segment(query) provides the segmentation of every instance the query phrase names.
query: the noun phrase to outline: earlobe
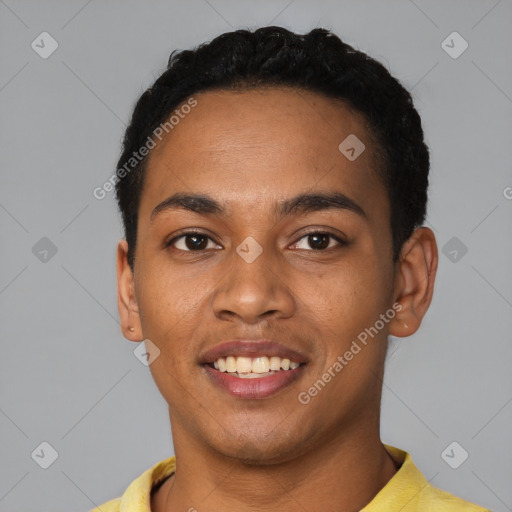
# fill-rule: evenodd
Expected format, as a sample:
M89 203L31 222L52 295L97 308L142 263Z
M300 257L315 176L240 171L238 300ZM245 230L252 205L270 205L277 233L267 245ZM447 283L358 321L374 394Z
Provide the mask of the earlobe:
M397 266L395 281L395 300L401 306L397 311L396 315L390 324L390 334L397 337L406 337L417 331L430 305L432 299L438 262L438 251L435 236L431 229L426 227L421 227L416 229L411 237L404 243Z
M120 317L122 333L127 340L139 342L144 339L141 325L139 312L135 290L133 273L128 263L128 245L125 239L118 242L117 251L117 266L118 308Z

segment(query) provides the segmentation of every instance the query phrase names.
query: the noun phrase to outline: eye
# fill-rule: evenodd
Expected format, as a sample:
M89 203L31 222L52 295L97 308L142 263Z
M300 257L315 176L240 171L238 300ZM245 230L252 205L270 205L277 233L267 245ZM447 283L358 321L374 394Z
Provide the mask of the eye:
M332 233L323 231L313 231L304 235L294 244L294 248L305 250L313 250L320 251L336 247L336 243L332 244L330 243L334 241L337 242L338 246L343 246L348 244L338 236ZM305 243L300 241L305 240ZM303 246L300 247L301 242ZM309 249L306 245L309 245Z
M201 232L189 231L190 232L185 232L166 243L166 247L174 246L176 249L187 252L200 252L206 249L219 248L223 248L217 244L207 235Z
M201 252L208 249L221 249L222 247L214 242L212 238L204 233L193 231L188 231L175 237L165 244L166 248L172 246L176 249L186 252ZM338 236L332 233L324 231L315 231L304 234L298 241L293 244L294 249L323 251L334 247L348 245L345 241Z

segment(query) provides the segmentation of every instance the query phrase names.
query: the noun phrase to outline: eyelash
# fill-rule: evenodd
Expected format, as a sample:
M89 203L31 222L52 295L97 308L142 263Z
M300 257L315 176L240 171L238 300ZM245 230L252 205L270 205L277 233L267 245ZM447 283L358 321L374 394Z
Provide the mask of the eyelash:
M309 232L303 234L293 245L297 244L301 240L309 236L316 235L326 235L337 242L338 242L338 246L330 247L323 249L309 249L310 252L325 252L330 249L339 248L347 245L347 242L340 238L340 237L329 231L321 230L318 230ZM170 241L166 242L165 247L168 248L172 246L176 241L182 238L195 235L204 237L216 243L210 236L203 232L199 231L195 231L187 231L171 239ZM186 250L174 248L177 251L193 253L194 252L204 252L208 249L202 249L194 251L192 250Z

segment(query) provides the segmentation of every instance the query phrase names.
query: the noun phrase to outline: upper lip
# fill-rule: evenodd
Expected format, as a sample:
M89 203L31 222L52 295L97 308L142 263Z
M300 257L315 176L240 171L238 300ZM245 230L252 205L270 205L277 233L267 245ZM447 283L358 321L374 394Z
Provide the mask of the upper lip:
M307 362L305 356L300 352L285 346L278 342L267 339L236 339L221 343L212 348L205 351L200 358L201 364L207 364L228 356L261 357L266 356L270 357L275 356L282 358L287 358L293 361L302 363Z

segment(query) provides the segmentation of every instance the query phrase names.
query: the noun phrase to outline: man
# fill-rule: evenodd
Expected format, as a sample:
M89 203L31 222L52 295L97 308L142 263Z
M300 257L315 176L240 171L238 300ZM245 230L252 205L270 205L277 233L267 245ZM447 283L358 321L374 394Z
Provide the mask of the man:
M137 478L122 496L95 509L102 512L249 511L481 511L485 509L430 486L405 451L382 443L380 436L380 402L388 335L404 337L416 332L431 302L438 260L436 241L431 230L422 226L426 213L429 161L420 120L408 92L378 63L322 28L300 36L277 26L226 33L195 50L172 54L166 72L140 97L126 133L117 172L116 192L127 238L118 243L118 302L123 335L134 342L145 340L150 370L168 405L176 456L163 460Z

